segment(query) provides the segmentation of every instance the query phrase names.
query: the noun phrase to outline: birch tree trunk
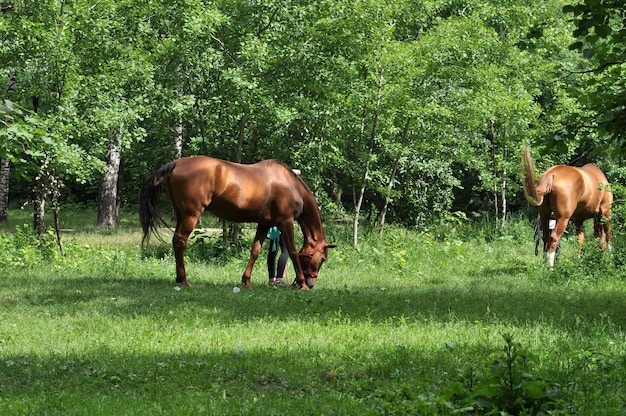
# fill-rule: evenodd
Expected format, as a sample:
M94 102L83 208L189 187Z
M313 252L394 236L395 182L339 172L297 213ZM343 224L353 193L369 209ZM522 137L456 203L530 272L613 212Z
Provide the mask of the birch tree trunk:
M176 155L175 155L177 159L182 157L183 143L183 121L181 117L177 122L175 127L174 146Z
M494 206L494 210L495 226L502 228L506 227L507 205L506 187L507 185L507 169L506 165L507 157L507 151L508 129L503 125L501 135L493 122L490 129L491 149L491 154L493 169L493 191L492 191ZM502 160L499 162L498 155L500 147L502 150Z
M491 144L490 149L490 156L492 160L492 176L493 174L492 183L492 193L493 201L494 217L495 227L498 228L500 219L499 214L500 206L499 201L498 170L497 151L498 153L497 146L496 130L493 121L490 126L490 130L488 136Z
M33 192L33 197L32 201L33 205L33 228L38 236L42 236L46 232L45 216L46 198L49 191L47 180L47 174L50 162L48 158L43 161L43 165L34 179Z
M372 124L366 161L358 197L355 206L355 211L353 225L353 248L358 248L358 232L360 212L369 176L370 166L370 155L372 154L374 145L374 139L376 134L379 109L382 97L382 90L384 82L384 70L381 70L379 76L376 102ZM366 111L365 112L365 105L362 117L361 131L364 131Z
M98 196L98 212L97 227L102 228L116 228L119 219L118 212L118 184L121 162L121 132L115 132L113 141L109 142L106 157L107 170L103 175L101 179Z
M41 235L45 233L46 229L45 220L45 208L46 202L44 194L43 196L44 191L42 189L41 183L36 183L34 188L33 197L33 228L37 235Z
M353 248L358 248L358 230L359 224L360 210L362 203L364 194L369 176L369 163L366 163L365 169L361 184L361 186L356 204L355 205L355 212L353 222Z
M183 120L182 116L179 116L175 126L174 144L175 152L176 159L181 158L183 153ZM179 98L182 96L182 88L180 85L176 87L176 97Z

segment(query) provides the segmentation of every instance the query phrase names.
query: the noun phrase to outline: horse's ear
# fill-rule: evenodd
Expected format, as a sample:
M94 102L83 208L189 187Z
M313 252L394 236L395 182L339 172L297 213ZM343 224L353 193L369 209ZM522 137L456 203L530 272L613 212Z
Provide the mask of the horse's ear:
M335 248L338 246L335 244L326 244L326 246L324 247L329 248Z

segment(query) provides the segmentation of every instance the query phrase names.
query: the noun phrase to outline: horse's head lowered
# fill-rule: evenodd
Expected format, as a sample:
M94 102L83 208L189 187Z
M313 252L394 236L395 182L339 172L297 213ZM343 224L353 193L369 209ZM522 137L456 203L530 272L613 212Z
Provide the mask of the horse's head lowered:
M308 251L304 247L299 253L299 258L306 284L309 288L313 288L319 275L319 270L328 257L327 249L336 247L336 244L329 244L323 239L319 244L310 251Z

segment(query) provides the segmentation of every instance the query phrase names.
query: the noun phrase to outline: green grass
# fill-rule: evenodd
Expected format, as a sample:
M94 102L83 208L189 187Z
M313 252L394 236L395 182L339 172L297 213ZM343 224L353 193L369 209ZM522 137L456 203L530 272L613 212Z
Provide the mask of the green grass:
M363 235L358 252L351 249L347 230L328 227L329 240L340 243L321 272L316 289L307 292L266 286L265 263L261 258L252 277L253 289L234 293L247 259L247 247L226 261L202 261L192 254L187 270L193 287L175 290L173 258L165 246L162 259L142 255L138 231L69 233L65 237L66 255L11 243L17 236L0 235L0 247L8 247L0 257L3 279L0 294L0 414L102 415L215 414L223 415L328 414L333 415L486 413L469 410L471 399L449 393L456 382L466 392L499 380L491 365L502 356L508 334L532 354L527 361L515 361L512 366L524 368L526 379L538 379L556 393L552 414L623 414L626 401L626 311L624 270L602 263L591 249L579 260L574 239L564 241L563 252L555 270L548 270L533 253L532 228L519 222L506 233L492 235L484 228L460 234L448 231L445 237L390 228L384 238ZM476 378L473 385L465 375L469 368Z

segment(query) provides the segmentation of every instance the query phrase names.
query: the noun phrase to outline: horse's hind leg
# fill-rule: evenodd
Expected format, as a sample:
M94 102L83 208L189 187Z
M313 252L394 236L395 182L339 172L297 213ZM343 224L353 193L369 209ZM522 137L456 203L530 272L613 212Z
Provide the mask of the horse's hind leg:
M581 250L584 244L585 239L584 234L584 221L581 221L577 220L575 221L574 222L578 240L579 246L579 250Z
M247 288L251 287L251 276L254 265L257 259L260 254L263 242L265 239L269 228L258 225L257 226L256 232L253 244L251 249L250 256L247 266L242 276L242 285Z
M594 220L594 236L598 237L600 241L602 249L606 250L607 246L612 240L612 235L610 223L607 217L601 216L603 215L598 215Z
M594 219L594 228L598 237L600 238L601 244L603 249L606 249L608 244L609 248L612 241L612 233L610 221L610 205L602 204L600 208L601 213Z
M199 216L188 216L190 215L183 216L177 212L177 225L172 239L172 243L174 251L176 264L176 282L184 286L192 286L187 279L184 262L184 255L188 239L195 226Z
M610 221L608 218L605 218L603 222L603 226L605 235L605 245L608 245L609 250L611 249L612 235L612 231Z
M557 219L556 225L554 230L549 236L546 241L547 248L546 253L546 259L550 266L550 267L554 267L555 260L556 256L556 250L561 237L565 230L568 222L568 218L562 217Z

